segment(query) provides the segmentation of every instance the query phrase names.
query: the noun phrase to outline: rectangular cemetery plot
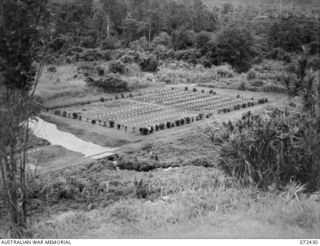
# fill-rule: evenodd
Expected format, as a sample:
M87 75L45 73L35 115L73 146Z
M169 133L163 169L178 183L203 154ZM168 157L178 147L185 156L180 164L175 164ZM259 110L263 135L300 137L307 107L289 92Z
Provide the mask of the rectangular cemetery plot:
M62 110L55 110L54 114L79 120L86 121L93 124L98 124L102 126L120 129L124 129L125 131L140 132L145 136L159 130L163 130L168 128L177 127L207 118L209 118L215 113L226 113L243 108L251 107L255 105L269 102L264 98L257 101L245 99L240 97L220 96L212 91L208 92L202 92L183 90L154 90L132 97L92 103L78 106L66 107Z
M226 96L222 96L214 94L208 92L204 93L191 91L173 90L156 90L146 94L140 95L133 98L138 101L158 104L173 107L189 110L196 111L208 111L206 110L214 111L218 111L227 108L231 108L237 105L241 105L245 103L252 102L252 100L245 99L241 98Z
M64 109L68 112L74 112L82 116L82 121L92 122L92 120L95 120L97 124L106 125L108 126L110 121L114 121L116 128L119 123L121 126L121 128L127 127L127 129L143 127L150 126L187 117L196 117L197 113L186 110L173 107L169 107L161 105L149 103L145 103L131 100L116 100L102 103L93 103L86 105L80 106L76 108L70 107Z

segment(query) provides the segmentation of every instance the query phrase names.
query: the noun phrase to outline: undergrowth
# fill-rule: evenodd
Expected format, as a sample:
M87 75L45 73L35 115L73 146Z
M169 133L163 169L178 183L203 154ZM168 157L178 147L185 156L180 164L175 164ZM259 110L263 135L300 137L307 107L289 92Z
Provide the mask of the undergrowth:
M291 113L277 109L268 113L255 115L249 112L243 116L240 121L224 123L221 131L216 133L212 140L221 147L220 154L220 167L227 173L238 179L244 184L254 184L263 189L267 189L271 185L275 185L280 188L292 181L307 185L307 189L311 191L317 190L320 186L320 131L317 120L313 119L302 113Z

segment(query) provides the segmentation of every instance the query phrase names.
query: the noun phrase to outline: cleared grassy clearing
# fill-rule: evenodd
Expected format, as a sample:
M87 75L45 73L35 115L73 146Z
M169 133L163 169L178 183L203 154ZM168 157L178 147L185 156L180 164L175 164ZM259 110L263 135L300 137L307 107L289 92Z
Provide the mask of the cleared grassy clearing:
M114 98L116 94L112 93L106 93L93 87L89 87L85 81L85 77L79 68L79 64L71 64L69 65L45 67L35 94L42 99L45 107L56 107L65 105L90 101L96 101L103 97L109 96ZM123 79L128 83L128 87L130 91L134 91L143 90L149 87L157 87L160 85L153 81L153 74L143 74L139 72L138 74L122 75ZM94 68L98 67L98 64L90 64Z
M84 78L78 77L77 68L75 65L65 65L67 66L53 67L45 68L42 74L36 93L37 95L42 96L48 100L58 97L68 96L72 96L71 93L73 92L75 96L79 93L86 93L85 86Z

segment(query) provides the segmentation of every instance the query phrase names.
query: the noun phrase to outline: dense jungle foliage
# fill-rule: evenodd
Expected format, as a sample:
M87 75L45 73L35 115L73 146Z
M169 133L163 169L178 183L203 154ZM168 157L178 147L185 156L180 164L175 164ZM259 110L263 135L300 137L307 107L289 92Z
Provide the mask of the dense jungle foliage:
M240 5L231 3L217 4L213 1L191 0L180 1L132 0L100 0L58 1L52 1L53 20L52 33L53 37L49 52L56 55L48 56L48 62L54 63L96 59L92 55L109 60L112 56L111 51L117 49L130 49L150 60L149 55L154 55L157 60L177 59L206 66L217 65L228 63L238 72L248 71L252 65L266 58L289 62L302 45L310 45L312 56L320 53L320 12L316 2L308 1L284 1L280 2L262 1L246 1ZM154 66L147 66L146 71L154 71ZM319 59L316 59L316 63L319 67ZM144 64L147 62L139 61Z

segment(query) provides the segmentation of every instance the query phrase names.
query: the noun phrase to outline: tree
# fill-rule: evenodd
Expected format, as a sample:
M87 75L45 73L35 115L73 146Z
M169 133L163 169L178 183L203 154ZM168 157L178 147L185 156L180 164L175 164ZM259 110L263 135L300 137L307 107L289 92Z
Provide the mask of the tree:
M175 30L176 32L179 28L183 28L184 30L189 29L190 25L190 20L189 16L188 11L185 5L181 3L177 3L176 1L170 1L165 7L163 13L163 28L170 36Z
M97 41L97 43L99 43L105 38L109 38L110 36L110 19L106 12L101 9L100 9L95 12L91 21L90 29L91 29L95 32Z
M173 37L172 44L175 49L178 50L186 49L192 47L195 43L196 35L194 31L192 30L186 30L180 29L175 32L174 31Z
M255 45L255 41L254 37L251 32L247 28L240 26L236 25L232 25L225 28L220 31L212 42L211 41L210 53L209 55L213 61L214 64L219 65L217 64L227 63L234 67L237 71L241 72L249 70L253 59L258 53Z
M226 15L230 13L233 13L235 9L233 5L230 3L224 3L222 6L221 13L224 15Z
M314 117L318 117L320 122L320 81L316 77L317 75L314 71L310 65L309 60L311 58L310 53L310 49L307 45L302 47L302 52L297 59L293 61L291 69L285 75L283 79L286 86L288 90L290 96L301 96L303 100L304 112L308 112Z
M113 25L113 28L116 30L117 34L121 34L122 32L122 23L125 18L126 18L127 14L127 6L124 0L101 0L103 7L103 9L106 14L110 19L110 21Z
M10 229L11 237L19 238L28 236L26 225L26 202L27 198L26 183L26 151L28 147L29 137L28 123L30 118L38 114L40 108L34 96L34 93L38 83L43 66L43 59L47 44L46 40L50 35L46 32L52 29L47 26L49 14L47 7L47 1L41 0L27 1L29 0L3 0L0 6L0 104L0 164L2 183L3 188L1 192L4 198L10 221Z
M216 29L216 27L217 21L215 16L202 1L203 0L193 0L189 11L191 19L191 29L195 31L195 32L206 31L212 31Z
M123 22L123 28L122 26L123 32L123 38L126 42L128 44L130 43L137 38L138 27L138 23L135 19L127 17Z
M171 41L172 41L170 36L165 32L161 32L160 34L153 39L152 44L155 46L159 45L163 45L167 47L169 47L171 45Z
M204 31L200 31L202 32L197 33L195 40L196 46L197 48L202 49L206 49L206 48L209 44L211 40L212 36L212 34L208 32Z
M53 38L53 40L56 36L67 35L72 37L72 41L69 45L75 44L78 45L82 41L82 37L87 36L87 32L89 31L92 18L93 14L93 0L80 0L76 1L59 1L59 3L51 3L52 12L54 13L54 17L53 21L55 26L55 35Z
M300 17L292 15L286 17L282 16L276 19L268 29L268 39L269 43L272 48L281 48L289 52L295 52L299 51L302 45L306 45L310 44L314 42L318 42L320 37L319 31L320 27L320 23L318 20L307 17Z

